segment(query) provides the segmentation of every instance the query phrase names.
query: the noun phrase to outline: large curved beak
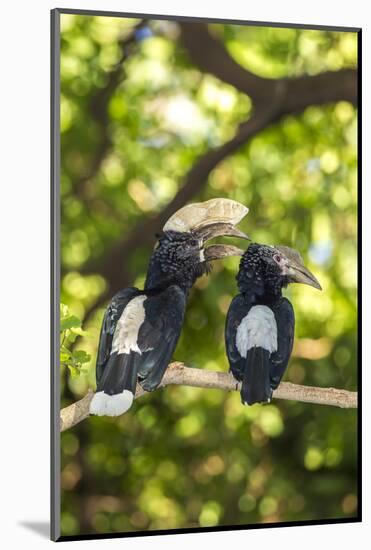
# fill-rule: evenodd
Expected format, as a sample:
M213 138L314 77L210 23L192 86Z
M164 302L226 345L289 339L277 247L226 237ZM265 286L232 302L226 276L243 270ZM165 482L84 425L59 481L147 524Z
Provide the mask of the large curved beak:
M323 290L319 282L310 270L303 265L297 262L293 262L291 261L288 265L288 278L290 282L294 282L299 283L306 284L315 288L319 290Z
M205 261L208 261L222 259L226 257L233 256L242 256L244 253L244 251L235 246L231 245L218 244L214 244L209 246L204 249L204 255Z
M230 223L216 222L217 223L212 223L196 230L195 233L198 238L204 242L220 236L230 236L247 240L251 240L249 236L247 235Z

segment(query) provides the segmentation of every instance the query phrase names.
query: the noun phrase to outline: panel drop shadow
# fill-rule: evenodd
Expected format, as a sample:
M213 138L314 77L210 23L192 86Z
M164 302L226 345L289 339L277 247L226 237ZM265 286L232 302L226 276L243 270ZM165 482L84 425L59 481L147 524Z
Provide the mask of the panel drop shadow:
M20 521L19 524L20 525L25 528L30 530L37 534L43 538L51 539L50 538L50 523L45 521Z

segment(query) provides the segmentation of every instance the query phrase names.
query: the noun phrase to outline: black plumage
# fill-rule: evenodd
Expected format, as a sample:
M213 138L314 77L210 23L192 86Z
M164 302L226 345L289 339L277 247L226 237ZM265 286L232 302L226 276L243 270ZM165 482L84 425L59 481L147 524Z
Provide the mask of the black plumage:
M105 391L110 396L125 390L134 393L138 378L143 388L148 391L155 389L160 382L167 365L175 348L182 326L186 299L185 294L176 284L162 290L158 289L150 289L143 291L133 288L128 288L114 296L106 312L101 331L96 369L97 391ZM136 342L139 352L132 349L127 353L112 352L113 335L116 330L118 321L129 302L136 297L143 297L144 319L139 328Z
M237 281L240 292L232 301L226 318L225 337L226 349L231 371L236 379L242 382L241 397L242 402L249 405L260 402L265 403L270 401L273 390L277 388L286 370L293 347L295 322L294 311L288 299L282 296L282 289L292 282L301 282L321 289L320 285L313 275L304 265L299 253L292 249L282 246L271 247L254 243L250 245L241 260Z
M199 231L164 231L150 259L144 290L136 288L128 288L116 294L106 310L101 329L96 368L97 390L89 408L92 414L116 416L126 411L132 404L137 382L147 391L152 391L159 385L177 344L181 332L188 293L197 278L210 271L210 261L220 257L243 253L238 248L224 245L214 245L204 248L204 241L212 237L217 229L218 236L224 232L221 225L226 227L226 234L233 234L230 224L218 224L217 228L210 235L203 229Z

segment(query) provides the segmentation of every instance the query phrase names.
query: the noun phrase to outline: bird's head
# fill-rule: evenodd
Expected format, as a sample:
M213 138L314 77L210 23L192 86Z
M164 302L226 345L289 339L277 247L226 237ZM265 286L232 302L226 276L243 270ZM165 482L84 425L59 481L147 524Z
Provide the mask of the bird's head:
M151 258L145 286L146 289L155 288L176 284L187 290L192 286L197 278L211 270L211 261L231 256L242 256L243 251L235 246L220 244L215 244L207 246L207 242L216 237L223 236L231 236L246 239L250 238L234 226L247 214L248 209L240 203L227 199L213 199L202 203L187 205L174 214L166 223L156 245Z
M270 246L253 243L248 248L241 259L239 272L237 276L238 285L241 292L254 294L258 296L280 296L282 289L291 283L301 283L309 285L317 289L322 290L319 282L313 274L304 264L300 254L295 250L286 246Z

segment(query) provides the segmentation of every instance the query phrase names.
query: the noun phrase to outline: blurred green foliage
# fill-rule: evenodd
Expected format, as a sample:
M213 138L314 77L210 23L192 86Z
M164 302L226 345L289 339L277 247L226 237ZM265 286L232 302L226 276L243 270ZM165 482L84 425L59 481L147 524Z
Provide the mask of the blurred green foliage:
M71 349L71 345L75 342L78 336L86 336L89 334L81 328L81 320L76 316L70 314L68 306L61 304L60 307L60 364L62 369L68 368L72 377L87 373L87 370L83 370L83 365L90 362L91 358L91 355L82 350Z
M90 418L62 435L62 531L65 535L157 529L351 517L357 512L357 470L356 411L278 400L267 406L242 407L238 393L171 386L144 397L120 418ZM104 307L91 308L109 284L99 271L108 250L144 217L160 211L178 192L185 174L202 154L232 137L240 123L250 116L251 100L193 65L180 45L177 23L153 20L136 34L123 55L119 44L133 36L134 19L62 15L61 58L62 221L61 234L62 277L60 298L69 308L62 311L67 347L62 362L62 406L76 400L95 384L94 364ZM354 390L357 384L356 247L357 170L356 111L350 103L341 102L321 107L309 106L301 115L289 116L260 134L217 166L195 201L224 196L243 202L251 209L242 226L257 242L286 244L298 248L324 288L322 293L297 285L286 291L296 310L296 342L286 379L292 382ZM238 63L264 77L277 78L356 66L357 38L355 33L223 25L209 25ZM174 357L193 367L226 371L223 336L225 315L236 288L237 258L216 265L210 277L199 279L190 296L184 329ZM142 286L151 249L140 246L116 268L130 274L130 284ZM76 357L72 341L78 333L82 355ZM79 331L88 310L87 335ZM100 102L108 107L100 113Z

